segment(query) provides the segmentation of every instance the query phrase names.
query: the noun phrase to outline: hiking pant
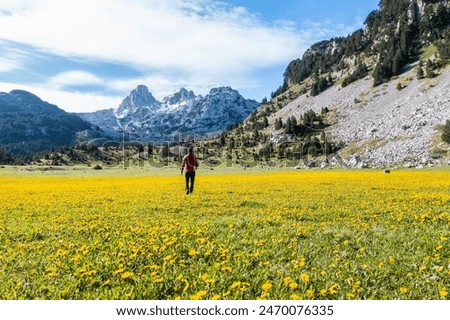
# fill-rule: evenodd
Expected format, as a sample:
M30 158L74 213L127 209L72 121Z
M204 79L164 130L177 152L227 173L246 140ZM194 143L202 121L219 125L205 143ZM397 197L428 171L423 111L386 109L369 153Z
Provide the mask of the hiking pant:
M185 185L186 193L188 194L193 192L194 188L195 175L195 171L191 171L193 172L186 172L185 175ZM189 182L190 180L190 184L189 186Z

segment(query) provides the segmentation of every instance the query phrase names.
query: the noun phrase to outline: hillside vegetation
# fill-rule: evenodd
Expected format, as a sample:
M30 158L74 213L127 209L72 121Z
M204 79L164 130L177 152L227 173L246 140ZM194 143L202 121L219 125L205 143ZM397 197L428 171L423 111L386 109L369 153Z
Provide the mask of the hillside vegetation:
M302 57L289 63L284 74L284 82L272 95L270 101L266 100L243 124L222 135L221 140L241 144L251 140L253 149L262 150L255 153L265 155L270 151L273 160L288 158L292 160L301 159L304 165L314 165L312 160L325 166L331 164L367 166L390 165L402 163L408 166L437 165L446 164L449 147L444 140L435 138L441 136L445 119L450 119L449 108L449 75L448 66L450 59L450 5L447 1L381 0L379 9L370 13L365 20L365 27L346 37L335 38L314 44Z

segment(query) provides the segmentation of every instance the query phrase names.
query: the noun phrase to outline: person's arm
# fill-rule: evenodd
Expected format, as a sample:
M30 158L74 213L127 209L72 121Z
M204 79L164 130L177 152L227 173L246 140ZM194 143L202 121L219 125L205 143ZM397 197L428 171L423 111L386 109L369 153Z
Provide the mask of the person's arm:
M195 170L197 170L198 166L199 166L197 158L195 158Z
M181 176L183 173L186 161L186 158L183 158L182 164L181 167Z

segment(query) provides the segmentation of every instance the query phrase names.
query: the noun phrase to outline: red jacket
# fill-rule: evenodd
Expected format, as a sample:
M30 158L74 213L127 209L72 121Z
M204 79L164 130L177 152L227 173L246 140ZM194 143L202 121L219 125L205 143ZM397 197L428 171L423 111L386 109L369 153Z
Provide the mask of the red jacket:
M186 166L186 172L190 172L195 171L198 167L198 163L197 159L194 154L188 153L183 159L183 160L181 168L182 173L184 169Z

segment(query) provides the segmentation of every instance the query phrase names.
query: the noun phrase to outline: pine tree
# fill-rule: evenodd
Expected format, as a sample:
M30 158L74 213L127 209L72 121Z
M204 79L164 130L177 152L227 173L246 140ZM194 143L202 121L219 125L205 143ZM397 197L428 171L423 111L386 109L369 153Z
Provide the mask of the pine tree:
M291 129L292 129L291 119L289 116L286 121L284 132L287 134L291 134L292 133Z
M447 120L445 125L444 126L442 136L441 136L443 141L450 144L450 120Z

